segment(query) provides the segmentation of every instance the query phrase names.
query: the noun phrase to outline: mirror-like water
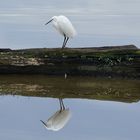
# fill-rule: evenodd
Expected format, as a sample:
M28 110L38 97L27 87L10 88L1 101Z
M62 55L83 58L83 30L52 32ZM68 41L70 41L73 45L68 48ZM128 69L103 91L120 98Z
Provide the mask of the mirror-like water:
M139 100L140 98L140 80L114 79L106 79L86 77L69 77L66 79L63 77L51 77L34 75L30 76L25 76L13 75L11 76L0 76L0 94L1 92L0 101L0 139L9 140L13 140L17 139L24 140L37 140L39 139L44 140L49 139L51 140L56 139L67 140L74 139L83 140L87 139L106 140L139 140L140 136L139 132L140 128L140 110L139 112L140 104Z

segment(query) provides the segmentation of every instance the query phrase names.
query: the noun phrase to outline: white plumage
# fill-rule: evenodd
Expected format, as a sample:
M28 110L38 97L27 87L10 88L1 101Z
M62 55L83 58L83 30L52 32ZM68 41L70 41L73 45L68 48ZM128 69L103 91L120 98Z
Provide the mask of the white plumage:
M42 121L41 121L48 130L50 130L57 131L61 129L66 125L70 118L71 114L69 109L66 109L62 111L59 110L53 115L48 119L46 123Z
M68 18L62 15L58 16L53 16L50 21L49 21L44 25L46 25L51 22L52 22L54 27L60 34L64 36L64 39L62 47L63 49L66 45L66 44L70 37L71 38L72 38L77 34L75 29L74 28L72 24Z
M63 100L61 99L59 99L60 106L60 110L59 110L50 117L47 121L48 122L45 122L41 120L41 121L48 130L57 131L61 129L66 125L69 120L71 116L71 112L70 111L68 108L66 110L65 107L63 103Z

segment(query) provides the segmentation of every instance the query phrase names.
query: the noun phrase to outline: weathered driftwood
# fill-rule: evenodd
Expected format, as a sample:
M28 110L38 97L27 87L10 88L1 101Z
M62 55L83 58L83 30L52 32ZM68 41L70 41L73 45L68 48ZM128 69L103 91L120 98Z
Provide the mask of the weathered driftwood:
M127 77L140 78L140 49L133 45L126 45L124 46L103 47L79 48L67 48L63 49L59 48L48 48L26 49L17 50L5 49L0 49L0 74L39 74L58 75L62 75L66 73L70 75L85 75L115 77Z

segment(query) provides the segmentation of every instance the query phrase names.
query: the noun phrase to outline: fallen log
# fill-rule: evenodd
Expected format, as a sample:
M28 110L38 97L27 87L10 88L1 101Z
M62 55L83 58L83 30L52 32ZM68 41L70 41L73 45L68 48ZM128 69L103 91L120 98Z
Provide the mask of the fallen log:
M95 76L95 77L99 76L108 77L119 77L136 78L140 78L140 49L133 45L126 45L124 46L111 46L99 47L71 48L67 48L63 49L59 48L45 48L23 49L18 50L4 49L0 49L0 74L36 74L57 75L64 75L65 73L69 75Z

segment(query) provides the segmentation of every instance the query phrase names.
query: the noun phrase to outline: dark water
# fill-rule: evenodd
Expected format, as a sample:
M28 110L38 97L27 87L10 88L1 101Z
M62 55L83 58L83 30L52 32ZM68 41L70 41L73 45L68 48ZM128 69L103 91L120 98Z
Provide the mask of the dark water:
M69 77L65 80L64 77L52 77L32 75L33 76L24 76L15 75L11 76L0 76L0 94L1 92L0 101L0 140L13 140L17 139L24 140L45 140L47 139L52 140L56 139L67 140L65 139L72 140L70 139L85 140L85 139L92 140L94 139L99 140L139 140L140 136L139 129L140 131L140 101L139 103L140 97L140 80L114 79L106 79L86 77ZM63 128L58 131L47 130L39 120L47 121L56 111L60 110L59 98L63 98L63 102L66 109L69 108L69 112L71 116L69 120ZM61 115L62 120L66 119L64 114L63 118Z

